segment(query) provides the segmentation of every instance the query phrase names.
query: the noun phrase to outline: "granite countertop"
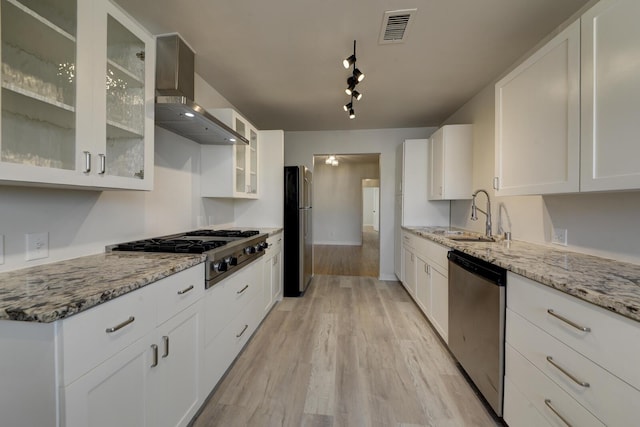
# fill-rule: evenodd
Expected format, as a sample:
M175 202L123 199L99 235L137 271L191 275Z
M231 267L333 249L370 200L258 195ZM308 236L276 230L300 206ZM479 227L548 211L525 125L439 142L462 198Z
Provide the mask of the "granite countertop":
M407 231L476 257L601 307L634 320L640 321L640 265L622 262L547 246L518 241L500 241L492 243L471 242L460 242L449 239L441 231L450 229L445 227L402 227Z
M108 252L102 254L87 256L8 272L0 273L0 320L17 320L49 323L73 315L203 262L206 256L198 254Z

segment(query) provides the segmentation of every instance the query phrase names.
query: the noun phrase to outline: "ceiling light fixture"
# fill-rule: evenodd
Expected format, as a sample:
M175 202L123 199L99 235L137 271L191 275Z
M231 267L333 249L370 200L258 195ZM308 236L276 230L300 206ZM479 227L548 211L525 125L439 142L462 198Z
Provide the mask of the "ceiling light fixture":
M335 159L331 162L331 166L338 166L339 164L338 160L336 159Z
M351 97L350 102L343 106L344 111L348 112L350 120L355 118L355 112L353 106L353 100L354 98L359 101L362 97L362 93L358 92L355 88L365 77L364 73L356 67L356 40L354 40L354 45L353 54L343 61L343 66L348 69L351 66L353 66L352 74L347 78L347 87L345 90L346 94Z
M336 159L334 155L330 155L325 161L325 164L330 165L331 165L333 161L336 161Z

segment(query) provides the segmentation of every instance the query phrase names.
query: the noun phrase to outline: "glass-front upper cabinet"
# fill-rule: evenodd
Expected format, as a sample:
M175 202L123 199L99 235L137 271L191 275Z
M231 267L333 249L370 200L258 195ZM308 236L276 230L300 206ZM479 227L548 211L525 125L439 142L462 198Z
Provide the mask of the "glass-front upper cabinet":
M249 185L248 192L255 195L258 191L258 135L256 129L250 128L249 131L249 147L250 154L248 166L249 166L249 174L248 174L250 182Z
M25 183L36 186L54 186L84 188L152 189L153 161L153 78L155 62L155 45L151 36L108 0L0 0L2 67L0 71L2 84L0 134L0 183Z
M144 40L126 27L111 14L107 14L106 102L106 173L115 176L138 179L143 179L145 175L145 159L149 154L145 152L145 108L146 100L145 92L146 82L145 73L148 63L146 59L146 44Z
M75 170L76 148L75 144L76 104L76 51L77 9L75 0L2 0L0 8L1 20L1 46L2 68L0 162L10 164L62 170ZM6 174L2 173L2 179L7 178Z

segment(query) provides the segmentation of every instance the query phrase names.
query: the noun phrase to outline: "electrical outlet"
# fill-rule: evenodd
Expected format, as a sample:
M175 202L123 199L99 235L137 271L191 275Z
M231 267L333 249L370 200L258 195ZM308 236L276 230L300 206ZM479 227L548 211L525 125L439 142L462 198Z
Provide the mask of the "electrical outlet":
M0 235L0 265L4 264L4 235Z
M33 260L45 258L49 257L49 252L48 231L43 233L30 233L26 234L26 260Z
M567 246L568 242L567 237L567 229L557 228L553 228L552 233L552 238L551 240L553 244L555 244Z

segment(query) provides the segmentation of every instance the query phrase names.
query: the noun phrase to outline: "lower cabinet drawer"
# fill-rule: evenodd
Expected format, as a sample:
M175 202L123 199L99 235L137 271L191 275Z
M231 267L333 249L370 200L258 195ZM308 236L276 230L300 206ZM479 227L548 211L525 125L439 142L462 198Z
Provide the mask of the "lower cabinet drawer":
M62 366L63 385L67 385L83 374L145 335L155 327L155 287L160 283L154 284L134 291L103 304L68 318L61 320L62 353L63 357Z
M638 356L640 352L640 323L616 314L514 273L509 273L507 281L507 307L567 345L612 373L640 391L640 369L638 369ZM588 332L580 330L576 326L589 328Z
M509 378L505 378L504 385L504 404L503 417L510 427L550 427L551 425L538 411L535 407L520 391L517 386L514 385Z
M508 343L554 382L607 425L632 425L640 419L640 392L618 378L529 322L511 310L507 310L506 329L506 339Z
M552 381L525 358L508 343L505 346L505 378L518 388L522 394L547 420L553 426L563 427L567 425L576 426L605 426L598 419Z
M204 279L205 275L204 268L205 264L203 263L168 277L155 284L157 295L157 323L161 324L200 299L204 293Z

